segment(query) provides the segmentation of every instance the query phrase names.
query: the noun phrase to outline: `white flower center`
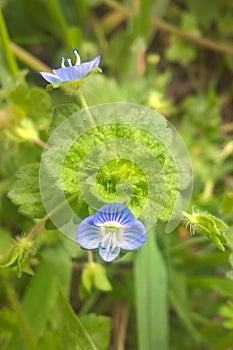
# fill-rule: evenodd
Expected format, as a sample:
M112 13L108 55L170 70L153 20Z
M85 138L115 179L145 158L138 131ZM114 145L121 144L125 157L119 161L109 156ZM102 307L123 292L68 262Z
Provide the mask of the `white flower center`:
M100 248L106 250L107 252L111 252L114 253L115 249L119 247L119 235L120 237L123 233L123 226L118 223L118 222L113 221L107 223L100 227L103 233L103 237L102 240L99 245Z

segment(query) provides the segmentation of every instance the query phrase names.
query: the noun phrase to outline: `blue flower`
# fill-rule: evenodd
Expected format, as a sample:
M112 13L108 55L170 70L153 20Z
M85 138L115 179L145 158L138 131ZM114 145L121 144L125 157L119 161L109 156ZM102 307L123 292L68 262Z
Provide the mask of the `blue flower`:
M88 73L95 68L99 66L100 56L95 57L94 59L88 62L81 63L80 57L77 49L73 49L73 53L76 57L76 61L75 65L72 65L71 60L72 59L66 59L62 57L61 68L52 70L54 74L45 72L40 72L44 79L50 83L64 82L76 80L82 78ZM66 63L68 64L66 67Z
M142 246L146 239L146 230L143 224L139 220L138 221L127 207L116 202L105 205L98 210L94 216L89 216L80 223L77 233L77 241L82 248L93 250L92 249L99 248L99 253L103 260L109 262L115 259L120 254L120 250L133 250Z

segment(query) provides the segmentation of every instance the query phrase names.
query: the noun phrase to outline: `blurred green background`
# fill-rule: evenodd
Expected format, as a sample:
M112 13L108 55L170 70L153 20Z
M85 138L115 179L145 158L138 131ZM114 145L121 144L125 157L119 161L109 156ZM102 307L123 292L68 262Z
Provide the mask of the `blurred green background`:
M233 221L233 119L232 115L233 29L233 4L231 0L121 0L0 0L0 146L1 154L0 181L0 255L1 263L12 266L0 269L0 349L5 350L75 349L146 350L231 350L233 342L233 286L232 275L233 259L231 252L233 245L232 227ZM185 141L193 163L194 183L193 196L190 210L208 212L224 220L229 226L228 236L229 242L225 252L219 251L211 242L200 236L190 237L189 229L184 223L168 236L164 232L164 224L157 224L156 239L151 239L148 254L135 256L130 254L117 264L103 265L99 260L97 265L85 265L86 255L78 246L54 229L47 231L38 219L42 217L35 190L39 191L36 168L31 170L35 184L25 177L25 187L32 190L31 196L25 195L19 185L8 195L10 188L24 172L23 167L39 161L46 141L54 107L62 103L71 103L77 101L59 89L46 93L46 83L37 72L60 67L60 57L71 57L72 49L77 47L84 62L100 54L102 74L97 75L82 90L89 105L119 101L133 102L160 111L177 129ZM20 234L29 232L39 222L39 231L32 246L25 240L26 248L16 242L12 251L12 240ZM31 205L38 208L38 216L29 215Z

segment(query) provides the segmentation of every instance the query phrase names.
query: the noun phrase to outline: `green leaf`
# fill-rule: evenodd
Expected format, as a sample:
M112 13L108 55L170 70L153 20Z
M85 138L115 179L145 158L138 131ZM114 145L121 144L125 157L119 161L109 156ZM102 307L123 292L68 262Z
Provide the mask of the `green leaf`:
M28 164L20 168L16 175L16 180L12 185L8 193L8 196L15 205L19 206L19 212L24 215L31 218L42 218L46 213L43 206L40 193L39 182L39 163L31 163L33 164Z
M98 349L99 350L107 350L110 344L110 339L111 321L109 317L98 315L93 314L90 314L80 317L80 320L92 338L96 345Z
M96 288L97 289L103 291L108 292L112 290L112 287L108 279L106 272L106 270L103 265L97 264L96 265L94 273L94 285Z
M170 291L169 292L171 303L175 311L183 324L189 335L193 340L196 345L200 340L200 336L197 330L191 320L190 315L191 310L190 309L188 297L186 277L184 272L178 271L172 267L169 270Z
M95 79L95 89L92 88L92 85L86 87L85 90L85 98L89 106L95 105L100 103L113 102L117 102L120 100L124 100L124 94L121 89L121 85L118 85L116 81L110 77L106 77L105 75L97 75ZM105 91L108 93L104 94L96 94L96 91Z
M9 95L11 103L13 103L14 114L20 118L26 118L30 120L34 125L37 130L41 130L46 128L50 120L51 116L52 105L50 96L43 89L35 87L31 89L26 83L22 83L16 85Z
M76 212L84 206L83 192L90 198L87 202L98 203L104 200L108 202L115 201L127 201L131 195L130 208L135 216L139 216L147 203L147 209L143 213L143 219L156 221L158 217L162 221L167 221L172 214L177 215L173 210L178 203L179 189L183 190L188 183L184 164L182 170L180 164L178 171L177 166L168 148L172 141L172 132L165 119L158 113L152 111L148 118L148 109L142 109L132 106L125 111L125 105L118 106L115 111L107 105L90 109L93 119L102 117L103 121L97 128L91 129L86 111L82 111L73 115L73 107L68 105L61 109L61 115L62 125L58 120L58 127L49 140L49 146L46 150L43 157L43 165L46 179L53 179L51 190L56 186L67 194L77 193L78 199L76 206L71 208ZM153 136L148 130L153 122L159 136ZM122 120L123 122L105 124L109 120ZM142 120L140 126L134 125L137 119ZM179 182L179 169L182 174L182 183ZM123 123L126 118L124 113L127 113L127 124ZM153 188L153 193L149 192L147 188ZM154 167L150 166L153 159ZM46 187L49 192L48 186L46 182Z
M226 336L224 338L220 338L220 340L217 344L212 347L212 350L219 350L226 349L230 349L231 345L232 347L233 341L233 332L228 332Z
M69 103L71 104L63 104L56 107L54 109L52 120L49 130L49 135L51 135L54 130L59 127L59 126L62 122L73 114L79 111L80 109L78 105L74 103Z
M81 278L80 293L82 297L91 292L92 288L94 287L99 290L106 292L112 291L112 287L107 277L106 272L106 271L104 267L105 266L92 262L86 265L82 273Z
M148 232L146 242L137 255L134 268L135 286L136 308L137 324L139 347L140 350L151 349L155 349L168 350L169 346L168 323L168 312L167 289L167 275L165 265L163 259L155 241L154 228Z
M48 247L43 248L41 252L41 256L43 257L43 261L46 261L49 265L58 280L62 290L63 294L68 297L70 294L71 283L72 275L72 268L71 263L70 256L68 252L60 240L58 240L58 243ZM67 240L69 239L65 238L63 238Z
M74 312L61 292L59 294L59 310L61 314L61 319L62 319L58 333L61 334L61 338L63 349L70 350L98 350L95 344L87 330L82 323L78 317Z
M39 339L38 343L37 350L42 350L46 349L53 350L62 350L64 349L61 341L61 337L60 334L58 334L57 330L55 330L47 329L46 331L40 339Z
M195 60L197 52L194 46L178 36L172 35L171 38L171 42L169 46L167 47L166 52L166 56L168 60L172 61L176 61L181 63L184 65L186 65Z
M182 135L188 146L192 142L196 146L196 137L200 132L202 136L199 141L200 141L198 150L202 146L203 150L201 150L201 156L198 157L194 154L193 160L196 162L201 162L201 167L207 168L206 173L206 181L210 179L211 174L210 173L208 164L210 160L214 159L216 165L216 157L217 153L215 147L209 145L207 141L216 141L219 137L219 131L221 119L219 108L219 104L216 92L212 86L205 92L201 92L197 95L189 95L184 99L183 103L184 113L184 117L181 128ZM207 145L210 147L210 150L206 149ZM212 171L217 171L213 167Z
M223 325L226 328L230 330L233 330L233 302L229 301L227 302L229 303L222 305L219 309L219 314L224 318Z
M30 325L34 338L38 339L45 329L46 325L46 322L49 318L57 291L57 277L54 272L49 263L45 261L41 261L39 266L34 277L29 285L26 290L22 300L22 307L26 317Z

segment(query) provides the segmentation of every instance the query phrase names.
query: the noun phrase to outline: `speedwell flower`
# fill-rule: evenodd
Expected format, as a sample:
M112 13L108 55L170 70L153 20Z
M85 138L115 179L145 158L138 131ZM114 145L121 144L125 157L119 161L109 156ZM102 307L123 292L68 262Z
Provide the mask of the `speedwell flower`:
M93 60L87 62L81 63L80 57L77 49L73 49L73 53L76 57L76 61L75 65L72 65L71 59L66 59L62 57L61 66L62 67L58 69L54 69L51 71L55 74L44 72L40 72L44 79L51 83L64 82L71 81L83 78L85 75L95 68L99 66L100 56L95 57Z
M83 248L92 250L93 249L99 248L99 253L103 260L109 262L115 259L120 254L120 250L133 250L142 246L146 239L146 230L143 224L138 220L134 216L126 206L116 202L105 205L98 210L94 216L89 216L80 223L77 233L77 241L80 245Z

